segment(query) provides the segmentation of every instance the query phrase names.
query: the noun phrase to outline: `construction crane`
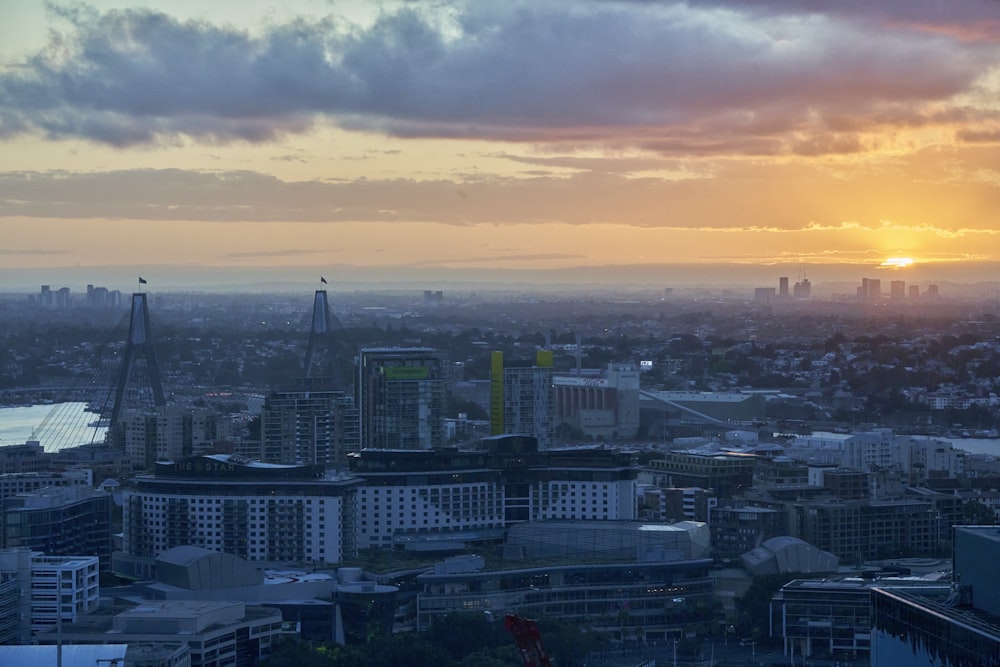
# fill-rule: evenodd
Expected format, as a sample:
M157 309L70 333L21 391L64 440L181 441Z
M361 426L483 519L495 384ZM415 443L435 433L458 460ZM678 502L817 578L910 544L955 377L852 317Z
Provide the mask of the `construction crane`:
M525 667L552 667L553 663L544 648L539 628L536 621L520 617L515 614L511 613L504 616L504 627L514 638L516 642Z

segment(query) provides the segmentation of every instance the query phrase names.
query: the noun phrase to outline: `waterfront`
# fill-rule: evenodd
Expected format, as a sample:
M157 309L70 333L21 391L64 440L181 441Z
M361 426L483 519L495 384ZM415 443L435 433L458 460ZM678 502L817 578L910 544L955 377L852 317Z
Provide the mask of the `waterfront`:
M106 428L89 426L98 419L98 415L86 410L86 403L80 402L60 403L0 408L0 446L22 444L29 440L38 440L46 452L51 452L88 443L103 441Z

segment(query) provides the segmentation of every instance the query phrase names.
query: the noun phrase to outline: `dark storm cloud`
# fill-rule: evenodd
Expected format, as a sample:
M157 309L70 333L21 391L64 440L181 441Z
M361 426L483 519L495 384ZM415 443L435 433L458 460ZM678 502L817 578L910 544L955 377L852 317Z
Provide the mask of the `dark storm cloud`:
M880 124L880 114L915 126L934 121L927 106L968 90L997 55L995 44L964 41L950 34L957 23L926 11L917 17L922 26L940 18L941 34L908 28L885 29L892 13L873 9L881 22L866 21L861 4L821 17L811 3L774 2L717 4L714 9L698 4L605 2L467 3L457 5L449 23L416 2L363 29L332 18L300 19L254 34L147 10L58 10L68 27L28 62L0 71L0 137L38 131L51 138L80 137L117 146L194 139L205 142L268 141L285 134L305 132L319 122L404 136L493 138L520 141L610 142L695 153L734 152L757 154L859 150L857 136L831 134L829 123L867 128Z

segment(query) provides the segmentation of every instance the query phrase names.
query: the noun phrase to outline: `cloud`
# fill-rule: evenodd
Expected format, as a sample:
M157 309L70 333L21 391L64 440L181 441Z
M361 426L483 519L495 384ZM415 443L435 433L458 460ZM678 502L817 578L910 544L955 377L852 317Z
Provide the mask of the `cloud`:
M250 33L201 21L182 21L152 10L56 10L67 28L27 62L0 71L0 138L36 132L52 139L79 137L115 146L196 141L207 143L266 142L325 123L405 137L483 138L516 141L638 146L665 153L758 155L851 153L867 149L865 133L895 122L918 126L939 122L937 113L956 96L971 90L1000 56L996 42L960 39L951 33L973 21L959 22L941 12L922 11L919 31L888 10L837 10L834 2L823 4L824 15L805 2L726 3L530 2L500 3L471 0L443 5L408 3L364 27L332 17L303 18Z
M413 262L412 266L463 266L475 264L483 264L488 265L500 262L526 262L560 260L573 260L586 259L585 255L569 253L516 253L498 252L497 254L491 255L464 257L457 259L431 259Z
M223 259L254 259L285 257L302 257L310 255L326 255L332 252L328 249L319 250L303 249L286 249L284 250L258 251L250 252L232 252L219 255Z
M456 180L377 179L288 181L253 171L188 171L176 169L142 169L84 173L60 171L0 173L0 219L48 219L235 222L388 222L392 223L429 222L455 226L557 223L571 225L620 225L681 230L810 233L924 235L947 240L995 233L995 212L1000 206L1000 194L995 166L1000 161L1000 147L977 146L973 149L929 150L877 164L838 166L720 160L694 177L626 176L606 171L577 171L562 175L477 176ZM685 163L663 160L681 170Z
M36 255L40 256L45 255L56 255L67 254L67 251L61 250L29 249L8 249L0 248L0 256L15 256Z

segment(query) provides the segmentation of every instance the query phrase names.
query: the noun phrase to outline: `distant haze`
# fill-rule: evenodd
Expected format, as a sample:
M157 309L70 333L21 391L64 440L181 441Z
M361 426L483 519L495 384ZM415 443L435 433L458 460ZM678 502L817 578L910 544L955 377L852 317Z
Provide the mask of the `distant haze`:
M85 291L87 283L128 292L138 289L138 276L146 278L145 292L191 291L204 292L279 292L318 289L321 275L327 279L330 292L364 289L422 290L427 289L477 290L512 289L559 291L596 291L622 289L661 290L665 288L708 288L750 291L755 287L777 287L780 276L788 277L791 285L805 277L812 283L814 297L823 298L835 294L852 294L863 278L880 278L885 292L891 280L901 280L924 287L930 283L940 284L946 297L948 285L963 285L965 294L976 284L991 292L1000 281L1000 263L918 265L901 269L889 269L868 265L843 265L647 264L627 265L583 266L561 269L464 269L427 266L415 267L365 267L337 266L241 268L156 266L132 267L84 267L10 270L0 268L0 293L37 293L43 283L55 289L65 286L76 292Z

